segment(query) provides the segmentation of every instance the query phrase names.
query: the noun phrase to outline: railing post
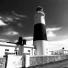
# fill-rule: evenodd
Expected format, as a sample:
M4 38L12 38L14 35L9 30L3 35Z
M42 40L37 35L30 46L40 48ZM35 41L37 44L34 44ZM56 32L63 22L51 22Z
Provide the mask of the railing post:
M7 66L8 54L5 54L4 56L6 61L5 62L5 68L7 68Z

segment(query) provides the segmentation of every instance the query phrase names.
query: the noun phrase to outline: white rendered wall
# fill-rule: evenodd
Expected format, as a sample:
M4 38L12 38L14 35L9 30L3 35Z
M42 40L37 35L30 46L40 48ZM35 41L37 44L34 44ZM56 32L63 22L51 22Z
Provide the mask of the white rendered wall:
M32 48L24 48L24 53L29 54L27 55L32 55L33 53Z
M13 53L14 53L14 51L15 47L12 47L0 46L0 56L3 56L5 53L5 49L9 49L10 50L6 52Z
M36 55L43 55L43 41L39 40L36 41L34 41L34 45L36 46L36 51L35 49L36 53L35 51Z

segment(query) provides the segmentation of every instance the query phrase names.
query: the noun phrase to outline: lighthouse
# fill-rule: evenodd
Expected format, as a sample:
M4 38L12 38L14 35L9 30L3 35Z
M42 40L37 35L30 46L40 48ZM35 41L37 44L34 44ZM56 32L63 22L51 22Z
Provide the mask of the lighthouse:
M44 55L44 49L43 51L44 41L48 40L47 39L46 28L45 18L45 14L42 7L38 6L36 10L36 12L34 18L34 27L33 40L33 45L35 46L36 50L36 55Z

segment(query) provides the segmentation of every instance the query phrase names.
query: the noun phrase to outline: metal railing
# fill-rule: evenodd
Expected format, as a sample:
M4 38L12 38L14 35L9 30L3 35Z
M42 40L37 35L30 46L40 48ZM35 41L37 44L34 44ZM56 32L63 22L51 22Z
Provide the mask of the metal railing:
M51 55L64 55L68 54L68 50L58 50L54 51L48 51L51 52Z

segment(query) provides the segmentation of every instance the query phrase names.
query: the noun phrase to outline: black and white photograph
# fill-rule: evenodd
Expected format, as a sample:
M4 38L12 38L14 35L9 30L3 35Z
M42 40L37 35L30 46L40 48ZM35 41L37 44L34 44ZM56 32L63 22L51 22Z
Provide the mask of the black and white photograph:
M68 68L68 0L1 0L0 3L0 68Z

